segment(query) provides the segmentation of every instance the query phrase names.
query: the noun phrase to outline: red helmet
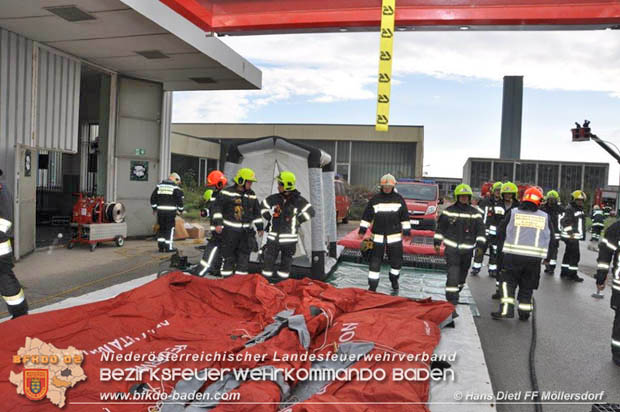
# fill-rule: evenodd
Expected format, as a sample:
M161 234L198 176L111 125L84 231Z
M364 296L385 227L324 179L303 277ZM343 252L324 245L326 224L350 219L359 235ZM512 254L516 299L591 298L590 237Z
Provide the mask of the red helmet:
M207 178L207 185L210 186L214 186L218 189L222 189L227 183L227 179L224 174L220 171L219 170L215 170L211 172L210 172Z
M530 187L525 191L523 196L522 198L522 202L529 202L533 203L537 206L540 206L543 196L542 192L536 187Z

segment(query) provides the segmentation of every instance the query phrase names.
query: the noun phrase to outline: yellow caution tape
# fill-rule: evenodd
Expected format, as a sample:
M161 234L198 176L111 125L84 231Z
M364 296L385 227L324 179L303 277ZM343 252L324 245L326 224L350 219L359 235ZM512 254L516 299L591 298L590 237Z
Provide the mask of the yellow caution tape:
M395 16L395 0L382 0L381 30L379 68L377 107L376 130L387 132L388 130L391 84L392 71L393 49L394 26Z

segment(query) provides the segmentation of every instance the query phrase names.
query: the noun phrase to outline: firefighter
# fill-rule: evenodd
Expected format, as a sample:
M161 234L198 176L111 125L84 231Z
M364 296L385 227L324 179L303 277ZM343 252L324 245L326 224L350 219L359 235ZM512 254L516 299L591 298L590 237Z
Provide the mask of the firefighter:
M592 222L591 235L591 240L595 245L600 240L600 236L602 231L604 227L604 223L606 218L604 213L598 205L594 205L591 218Z
M515 290L519 289L517 297L519 320L528 320L533 309L533 291L537 289L540 281L540 271L541 261L547 256L549 244L554 241L552 236L554 232L553 221L547 213L539 209L544 194L538 188L532 187L524 192L522 202L519 206L508 211L505 218L498 228L498 244L503 255L503 270L501 285L502 294L499 311L491 314L494 319L514 318L515 298Z
M597 267L596 282L598 290L601 291L605 288L607 280L607 275L611 266L613 276L612 283L611 309L615 311L615 316L612 331L611 349L612 353L612 358L616 365L620 367L620 260L618 250L620 243L620 221L617 221L608 228L599 243L599 252L597 262Z
M0 293L8 308L9 313L13 319L28 313L28 306L23 289L16 277L13 271L14 266L12 248L10 237L12 233L12 222L8 219L12 214L13 206L10 194L4 186L0 184Z
M221 191L213 208L213 223L217 234L222 234L222 245L223 265L221 271L223 278L234 274L248 275L249 259L251 251L251 245L256 243L255 235L257 231L260 237L263 233L263 223L260 214L259 203L256 195L251 188L256 179L254 171L248 168L240 168L233 180L234 184Z
M561 273L561 278L577 282L583 282L583 278L578 275L578 265L580 258L579 240L585 240L585 217L583 209L587 196L582 190L576 190L571 195L572 200L570 204L566 209L563 217L561 220L562 231L561 236L566 245L565 251L562 262Z
M496 234L497 226L504 216L504 211L501 195L502 182L495 182L492 187L492 194L489 198L483 199L479 205L483 218L486 229L487 242L483 248L477 248L475 252L474 262L472 266L472 275L476 275L480 272L486 248L488 245L489 255L489 267L488 265L489 276L495 278L497 271L497 264L496 260L497 254L497 249Z
M561 235L561 227L560 223L563 216L564 210L560 203L560 196L558 192L554 190L550 190L547 194L545 203L540 209L548 214L553 223L554 231L552 235L553 241L550 243L547 256L543 263L545 266L544 272L549 275L553 275L557 264L557 257Z
M221 249L222 237L221 233L217 233L213 224L213 209L216 201L221 191L227 185L227 179L222 172L218 170L213 170L207 177L207 189L202 197L206 203L206 207L201 210L201 217L209 217L211 221L208 241L199 264L192 270L192 274L203 277L207 274L215 276L219 276L222 261L221 256Z
M300 225L314 217L314 210L309 202L296 189L296 177L291 171L283 171L277 176L278 186L278 193L270 195L262 201L261 216L268 222L267 239L263 255L264 259L263 264L262 274L269 278L273 276L276 259L281 254L280 266L277 272L278 279L288 279L298 240L298 230Z
M501 193L502 197L502 201L500 204L503 209L503 215L496 218L496 221L498 225L503 221L508 211L519 206L518 197L518 188L513 182L507 182L502 185ZM496 257L498 271L496 273L496 290L492 297L495 300L499 300L501 296L500 288L503 264L503 257L500 251L497 249L497 259ZM498 207L497 214L501 213Z
M406 204L402 196L394 190L396 180L392 174L385 174L380 181L380 191L368 203L363 213L358 234L361 239L371 226L373 244L370 259L368 276L369 290L376 291L379 281L381 265L386 248L390 266L389 277L392 288L392 294L397 294L399 289L399 279L403 258L402 235L409 236L411 228Z
M182 213L184 209L184 192L180 189L181 179L177 173L171 173L169 177L156 186L151 196L151 205L154 215L156 212L159 228L157 237L159 252L167 253L168 252L175 252L177 249L173 247L175 220L176 215Z
M459 299L459 293L463 289L471 262L473 251L476 246L483 248L486 241L485 230L482 214L471 205L472 192L471 187L465 184L459 184L454 191L455 203L442 212L439 218L437 231L434 236L434 249L439 253L441 242L445 244L445 255L447 260L448 270L445 292L446 300L456 306ZM455 309L453 318L459 316Z

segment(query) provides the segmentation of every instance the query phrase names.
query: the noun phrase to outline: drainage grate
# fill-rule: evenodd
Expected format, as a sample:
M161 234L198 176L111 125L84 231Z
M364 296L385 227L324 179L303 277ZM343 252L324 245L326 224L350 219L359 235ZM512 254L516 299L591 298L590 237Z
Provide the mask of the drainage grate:
M620 404L593 404L592 407L591 412L620 412Z

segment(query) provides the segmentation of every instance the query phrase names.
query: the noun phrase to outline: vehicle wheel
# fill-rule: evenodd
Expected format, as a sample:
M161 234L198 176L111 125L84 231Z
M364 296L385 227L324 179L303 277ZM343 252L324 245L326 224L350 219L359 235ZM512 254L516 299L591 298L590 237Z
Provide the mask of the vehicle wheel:
M75 244L71 241L69 241L68 245L67 243L67 248L69 249L73 249L74 245Z
M94 252L97 246L97 243L93 243L91 244L90 245L90 251L93 252Z
M123 237L119 235L120 236L116 236L115 241L117 247L122 247L124 244L124 239Z
M346 216L342 219L342 223L344 224L348 224L348 216Z

